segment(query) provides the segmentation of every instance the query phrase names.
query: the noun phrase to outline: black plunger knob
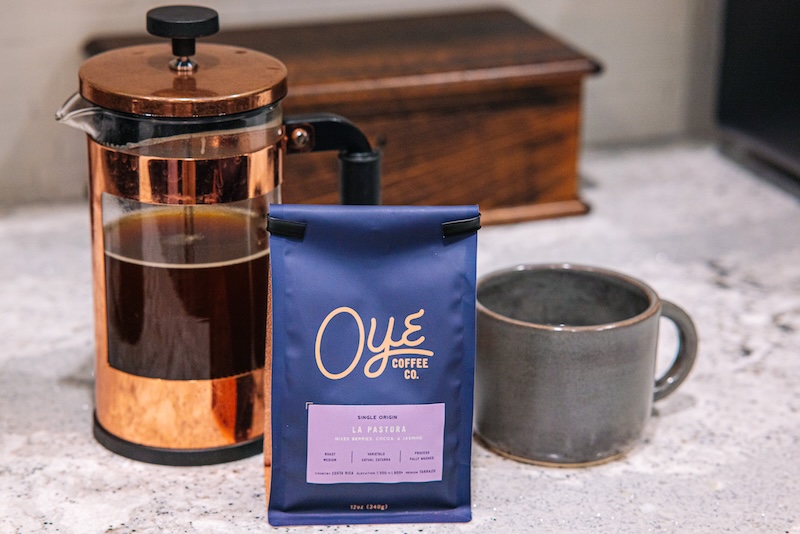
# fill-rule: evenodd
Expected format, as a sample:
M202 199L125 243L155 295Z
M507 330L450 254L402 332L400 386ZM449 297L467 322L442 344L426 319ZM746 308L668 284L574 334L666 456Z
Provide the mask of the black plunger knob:
M195 39L215 34L219 31L219 21L218 14L215 10L200 6L176 5L154 8L147 12L147 31L153 35L172 39L172 46L173 54L178 57L188 57L195 54Z

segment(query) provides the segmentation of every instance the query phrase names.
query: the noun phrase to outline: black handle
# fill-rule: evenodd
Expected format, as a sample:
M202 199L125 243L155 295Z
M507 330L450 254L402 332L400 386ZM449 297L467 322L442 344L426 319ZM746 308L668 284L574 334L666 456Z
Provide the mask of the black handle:
M333 114L313 114L286 117L285 122L288 141L287 146L287 153L301 153L334 150L339 150L339 178L341 203L351 205L380 205L380 170L381 155L378 150L373 150L366 136L352 123L343 117Z
M214 9L198 6L176 5L154 8L147 12L147 31L153 35L172 39L172 49L175 56L185 58L195 54L195 42L197 38L213 35L219 31L219 19L218 14Z

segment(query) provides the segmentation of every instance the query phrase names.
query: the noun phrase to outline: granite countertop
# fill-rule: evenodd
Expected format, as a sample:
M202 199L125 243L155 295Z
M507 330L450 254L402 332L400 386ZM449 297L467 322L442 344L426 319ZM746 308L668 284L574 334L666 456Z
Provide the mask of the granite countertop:
M720 155L713 146L681 143L666 146L585 152L581 161L585 198L594 209L586 216L484 228L479 235L478 275L518 263L571 262L604 266L637 276L692 314L700 334L699 356L692 374L675 394L657 403L643 443L621 460L589 468L556 469L525 465L496 456L475 443L473 455L473 520L469 524L271 528L267 524L260 456L219 466L184 468L147 465L116 456L98 445L91 436L93 345L88 207L82 204L29 207L0 211L0 532L138 532L442 532L800 532L800 222L799 201ZM674 333L664 327L663 353L674 347Z

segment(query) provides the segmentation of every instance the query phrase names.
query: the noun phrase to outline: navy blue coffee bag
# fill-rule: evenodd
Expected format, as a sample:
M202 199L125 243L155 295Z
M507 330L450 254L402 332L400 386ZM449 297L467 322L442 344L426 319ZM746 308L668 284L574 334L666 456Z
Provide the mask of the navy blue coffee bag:
M276 205L270 207L272 308L271 451L265 451L270 523L274 526L373 523L458 522L470 521L470 468L474 378L476 253L479 218L477 206L423 207Z

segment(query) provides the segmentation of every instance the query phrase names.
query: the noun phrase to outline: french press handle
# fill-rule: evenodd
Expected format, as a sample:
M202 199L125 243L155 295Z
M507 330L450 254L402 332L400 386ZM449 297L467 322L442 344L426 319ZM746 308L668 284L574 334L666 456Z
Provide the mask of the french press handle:
M379 150L373 150L366 136L352 123L340 115L320 113L322 114L298 115L286 117L284 122L287 134L287 154L339 150L339 183L341 204L354 205L380 205L380 172L381 154Z

